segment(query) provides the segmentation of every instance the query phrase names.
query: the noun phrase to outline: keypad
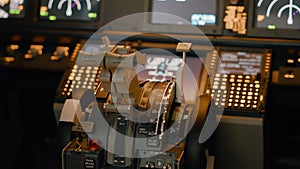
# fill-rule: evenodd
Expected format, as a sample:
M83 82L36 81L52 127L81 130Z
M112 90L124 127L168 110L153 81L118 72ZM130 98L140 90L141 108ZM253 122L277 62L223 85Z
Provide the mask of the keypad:
M212 98L214 99L215 105L225 107L223 108L244 109L248 109L257 110L259 109L261 84L259 80L257 80L255 76L247 75L224 74L216 74L213 80L212 88L211 93Z
M63 96L68 95L66 96L70 95L74 88L75 89L81 89L79 88L86 89L91 89L96 90L100 82L98 77L100 72L100 68L98 67L86 66L82 66L74 65L70 73L61 93Z

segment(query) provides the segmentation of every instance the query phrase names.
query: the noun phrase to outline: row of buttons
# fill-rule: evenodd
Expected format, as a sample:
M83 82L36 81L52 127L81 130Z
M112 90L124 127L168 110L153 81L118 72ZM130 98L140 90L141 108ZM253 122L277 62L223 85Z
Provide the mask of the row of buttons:
M214 98L215 104L215 105L219 106L223 106L224 108L228 108L255 109L255 110L259 108L259 101L262 99L260 95L260 90L261 86L259 81L255 79L255 76L245 75L233 75L221 74L217 74L214 78L211 94L212 98Z
M42 45L31 44L26 52L24 50L24 58L28 60L30 60L43 55L44 46ZM51 55L49 59L52 61L58 61L64 58L65 57L69 56L70 47L66 46L57 46ZM7 46L6 51L9 56L3 56L1 60L7 63L11 63L15 62L15 53L16 51L17 53L20 48L20 46L16 44L12 44ZM70 59L73 60L77 57L76 56L81 47L81 45L80 44L76 44L76 45L73 52L70 56Z
M91 89L96 90L100 82L99 83L99 78L98 78L100 71L99 67L86 66L82 66L74 65L66 82L62 92L62 95L70 95L73 90L73 89L77 89L81 88L86 89Z

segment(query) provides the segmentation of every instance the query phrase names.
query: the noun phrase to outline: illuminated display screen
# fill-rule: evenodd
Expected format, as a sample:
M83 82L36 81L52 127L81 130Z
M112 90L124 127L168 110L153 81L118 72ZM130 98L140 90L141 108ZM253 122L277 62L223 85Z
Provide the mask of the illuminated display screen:
M257 0L255 6L256 12L256 16L255 20L256 20L255 26L258 28L265 28L270 30L283 29L300 29L300 1L298 0Z
M224 69L220 71L220 73L225 74L235 74L252 75L256 75L261 72L261 68L262 62L264 55L264 53L241 52L227 51L224 51L220 52L220 58L221 62L220 66Z
M100 1L101 0L41 0L40 3L40 9L39 14L41 19L47 19L52 21L61 20L65 20L86 21L96 21L99 19Z
M216 25L217 2L217 0L152 0L151 12L167 13L173 15L177 16L184 19L188 21L193 25L199 26L212 25ZM178 25L185 24L187 23L183 23L181 19L172 18L166 17L165 18L157 15L152 15L151 18L151 23L156 24L173 24Z
M0 17L1 19L12 18L23 18L25 16L24 7L24 2L27 0L0 0Z

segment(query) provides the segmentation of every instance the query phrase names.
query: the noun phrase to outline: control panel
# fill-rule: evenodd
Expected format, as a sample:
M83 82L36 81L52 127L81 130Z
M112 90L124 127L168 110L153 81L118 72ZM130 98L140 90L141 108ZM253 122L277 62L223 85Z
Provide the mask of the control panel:
M270 75L270 70L272 54L270 50L268 49L233 48L220 47L215 51L208 55L208 66L212 74L212 78L210 90L206 91L214 98L215 105L223 107L227 110L243 112L255 112L260 113L265 111L265 108L267 92ZM219 62L219 67L215 66Z

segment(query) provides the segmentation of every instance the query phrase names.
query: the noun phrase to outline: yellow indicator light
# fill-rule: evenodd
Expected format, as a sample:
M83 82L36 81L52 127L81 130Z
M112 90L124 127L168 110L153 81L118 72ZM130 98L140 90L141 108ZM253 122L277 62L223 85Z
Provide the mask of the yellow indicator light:
M269 25L268 24L267 29L271 30L275 30L276 28L276 26L274 25Z
M10 9L9 12L10 14L14 15L18 15L22 12L19 10L14 10Z
M46 11L41 11L40 14L40 16L48 16L48 12Z
M51 21L55 21L56 20L56 16L51 15L50 17L49 15L49 20Z
M93 12L89 12L88 15L89 18L96 18L97 17L97 13Z

